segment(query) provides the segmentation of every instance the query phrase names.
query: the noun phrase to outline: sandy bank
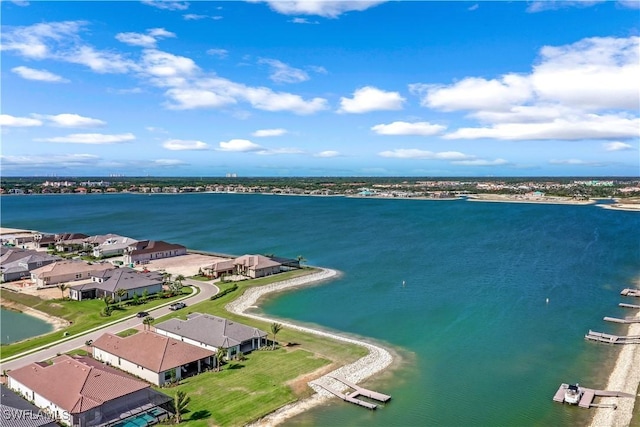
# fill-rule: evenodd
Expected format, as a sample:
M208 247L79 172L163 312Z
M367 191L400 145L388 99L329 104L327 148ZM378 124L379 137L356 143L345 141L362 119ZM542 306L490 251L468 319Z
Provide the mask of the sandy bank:
M53 328L53 332L69 327L70 323L62 318L56 317L30 307L11 301L5 300L0 297L0 305L2 308L19 311L23 313L39 319L51 324ZM27 338L32 339L33 337Z
M609 390L620 391L632 394L637 396L640 379L640 345L631 345L624 345L615 364L614 369L609 378L607 385L604 389ZM637 399L623 398L603 398L601 403L608 403L617 404L617 410L602 408L597 409L590 423L590 427L626 427L630 425L633 414L634 404ZM631 324L628 331L628 335L640 335L640 324ZM635 317L640 318L640 311Z
M285 406L250 425L253 426L274 426L293 416L301 413L315 406L323 403L334 396L322 389L318 383L338 391L344 390L346 386L328 377L335 376L344 378L353 383L357 383L381 371L389 366L393 360L391 353L385 349L376 345L337 334L313 329L257 315L244 313L257 302L259 298L269 293L315 283L336 277L338 273L334 270L323 269L317 273L247 290L242 296L226 306L227 311L264 321L271 322L277 321L285 327L337 340L362 346L368 349L368 355L348 365L344 366L308 383L316 392L312 397Z
M551 204L585 205L594 204L595 200L578 200L568 197L544 196L511 195L509 194L479 194L477 195L469 196L467 200L472 201L494 202L517 203Z
M616 210L629 211L640 212L640 204L632 204L616 203L614 204L598 204L597 206L607 209Z

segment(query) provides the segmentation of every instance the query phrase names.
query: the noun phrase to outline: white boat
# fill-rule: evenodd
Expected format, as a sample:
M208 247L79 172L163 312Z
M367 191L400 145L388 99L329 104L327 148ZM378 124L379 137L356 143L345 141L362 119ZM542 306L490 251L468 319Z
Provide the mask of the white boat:
M583 391L579 386L580 385L576 383L575 385L569 384L565 391L564 397L564 401L569 404L577 405L582 397Z

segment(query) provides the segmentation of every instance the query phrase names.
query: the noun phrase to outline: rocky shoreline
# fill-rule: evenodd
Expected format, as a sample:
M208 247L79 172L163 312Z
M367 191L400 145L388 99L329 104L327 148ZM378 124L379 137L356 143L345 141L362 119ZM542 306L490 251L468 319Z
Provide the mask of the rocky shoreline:
M316 392L313 396L283 407L255 422L250 426L276 426L291 417L299 414L330 399L333 395L325 390L320 386L325 386L337 391L343 391L347 386L329 377L334 376L341 377L351 382L356 383L368 378L390 366L393 361L391 352L379 346L360 340L333 333L313 329L278 320L277 321L287 328L301 331L364 347L369 351L367 355L350 364L343 366L308 383ZM225 306L228 311L262 321L273 322L277 320L245 312L250 308L263 296L267 294L331 279L338 275L338 271L322 268L320 272L305 276L291 279L247 290L241 297Z

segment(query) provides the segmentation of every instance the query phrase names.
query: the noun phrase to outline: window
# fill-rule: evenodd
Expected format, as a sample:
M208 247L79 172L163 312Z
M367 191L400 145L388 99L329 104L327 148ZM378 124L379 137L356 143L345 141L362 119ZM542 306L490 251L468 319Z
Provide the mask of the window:
M76 279L81 279L82 277L82 273L76 273L75 276Z

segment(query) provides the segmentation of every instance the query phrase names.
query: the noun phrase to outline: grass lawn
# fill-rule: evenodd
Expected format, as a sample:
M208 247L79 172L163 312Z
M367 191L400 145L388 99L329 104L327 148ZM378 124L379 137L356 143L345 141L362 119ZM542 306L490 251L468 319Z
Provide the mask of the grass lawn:
M63 338L66 331L69 336L75 336L100 325L108 323L133 315L142 310L147 311L157 306L178 298L153 299L146 303L138 305L125 305L114 310L111 316L103 317L100 313L105 306L102 299L80 301L55 299L47 300L31 295L2 290L2 299L15 302L38 310L53 316L60 317L72 323L69 327L60 330L12 344L4 345L0 347L1 358L6 358L56 341ZM183 287L183 295L192 293L192 289L188 287Z
M275 351L256 351L247 355L245 361L232 361L223 366L222 372L208 372L182 381L178 386L160 390L172 396L179 390L185 391L190 398L189 411L182 420L190 427L214 425L229 426L240 426L257 419L287 404L311 395L313 391L307 386L307 382L327 371L352 362L366 355L368 351L362 347L333 340L315 335L283 328L276 337L281 346ZM312 269L303 269L251 281L236 282L238 289L216 300L205 301L188 307L188 312L179 312L163 317L160 321L175 317L185 318L189 312L207 313L235 320L268 332L271 339L270 323L253 320L227 312L223 306L241 295L246 289L288 279L311 273ZM221 290L231 287L234 283L218 284ZM324 367L323 373L317 370Z
M211 371L183 380L180 386L158 389L164 393L174 396L178 390L184 391L191 399L188 408L189 412L184 415L183 422L194 427L215 425L230 426L240 426L265 415L286 404L296 401L300 396L295 394L290 384L295 378L330 364L328 360L314 356L311 352L301 349L290 350L281 348L274 351L256 351L246 356L246 360L227 363L220 372ZM307 396L312 390L308 389Z
M133 335L139 332L139 330L135 328L131 328L123 331L119 332L114 335L116 335L123 338Z

